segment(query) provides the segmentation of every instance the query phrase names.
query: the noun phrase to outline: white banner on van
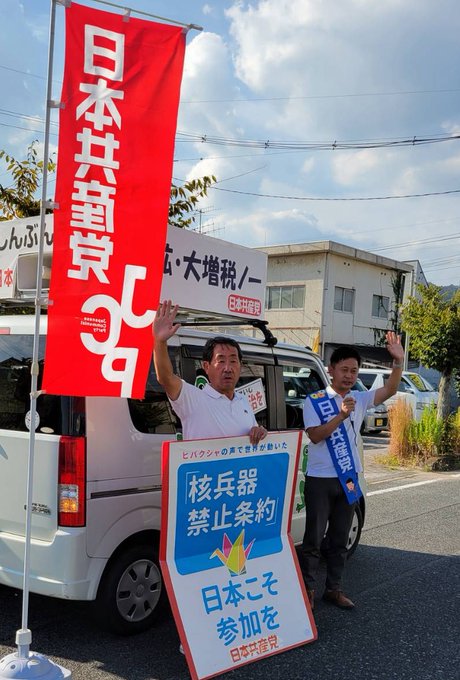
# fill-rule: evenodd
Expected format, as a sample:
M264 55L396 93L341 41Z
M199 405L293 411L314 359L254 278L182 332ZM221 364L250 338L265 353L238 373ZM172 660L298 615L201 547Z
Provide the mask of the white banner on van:
M263 318L265 295L267 263L268 256L260 251L241 246L191 231L169 226L167 235L161 299L170 299L181 307L220 314L255 319Z
M0 299L8 300L21 299L23 293L32 289L32 295L35 291L36 271L36 256L39 244L40 216L0 222ZM52 252L53 234L53 215L47 215L45 220L44 253L48 254ZM30 267L22 267L19 272L19 255L22 262L31 263Z
M248 437L233 437L164 443L162 453L162 524L160 538L160 561L174 616L193 680L201 680L312 641L317 637L315 624L304 586L293 543L289 533L301 432L270 433L259 445L250 445Z
M263 318L265 295L267 263L267 255L255 249L248 248L200 234L195 232L168 226L161 296L161 300L170 299L182 308L214 314L255 319ZM0 299L18 300L27 296L33 299L36 276L36 255L38 251L39 216L30 218L18 219L0 223ZM53 239L53 215L46 215L44 251L47 256L46 265L49 270ZM45 275L44 290L48 287L48 280Z

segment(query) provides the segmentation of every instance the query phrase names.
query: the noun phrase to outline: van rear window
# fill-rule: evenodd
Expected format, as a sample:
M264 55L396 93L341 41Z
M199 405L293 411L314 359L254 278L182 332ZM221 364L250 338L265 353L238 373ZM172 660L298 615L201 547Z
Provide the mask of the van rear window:
M144 399L128 399L128 406L132 422L135 428L140 432L150 434L169 434L174 435L181 427L179 420L173 411L163 387L158 383L152 362L150 367L145 392ZM173 348L168 348L171 361L175 372L179 374L178 355L178 348Z
M375 380L376 376L375 372L371 374L367 373L363 373L359 372L359 377L367 389L371 389Z
M0 335L0 429L19 431L28 431L26 424L26 414L30 411L31 369L33 346L33 335ZM78 435L84 432L84 412L83 401L79 400L81 413L77 414L72 412L73 398L46 394L38 397L36 402L39 419L37 431L49 434L75 434L75 424L78 419ZM38 389L40 389L43 371L45 340L41 336L38 351L39 366Z

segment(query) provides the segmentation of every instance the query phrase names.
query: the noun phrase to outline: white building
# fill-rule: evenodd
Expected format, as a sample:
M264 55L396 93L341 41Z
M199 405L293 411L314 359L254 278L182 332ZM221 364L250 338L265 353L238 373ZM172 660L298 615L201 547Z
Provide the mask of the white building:
M384 362L389 360L383 341L385 331L393 328L397 307L396 294L402 300L413 291L414 281L424 279L422 271L413 268L415 263L401 262L331 241L322 241L302 244L272 246L259 249L268 254L266 310L265 316L273 333L282 341L310 347L318 351L326 363L335 348L343 344L357 346L363 358L371 361Z

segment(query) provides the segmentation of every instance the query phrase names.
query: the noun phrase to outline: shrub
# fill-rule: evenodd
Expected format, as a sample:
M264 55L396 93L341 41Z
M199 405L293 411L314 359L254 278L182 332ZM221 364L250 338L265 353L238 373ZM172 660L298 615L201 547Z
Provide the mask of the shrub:
M405 400L398 399L389 410L390 437L389 454L389 459L398 460L400 465L412 465L428 467L437 470L458 469L460 465L460 410L455 414L443 419L437 417L436 407L432 405L424 409L420 420L416 421L413 417L412 410Z
M403 399L398 399L395 403L388 408L390 436L389 453L390 458L396 459L402 464L409 462L413 457L412 445L410 441L410 428L413 417L412 410L409 404Z

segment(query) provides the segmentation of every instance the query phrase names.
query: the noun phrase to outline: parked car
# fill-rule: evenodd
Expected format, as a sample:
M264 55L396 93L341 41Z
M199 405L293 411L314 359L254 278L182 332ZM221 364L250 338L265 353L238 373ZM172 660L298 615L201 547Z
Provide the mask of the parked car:
M151 366L143 399L80 397L41 394L37 400L31 558L29 583L31 592L63 599L94 601L94 614L101 625L121 634L143 631L153 624L165 594L158 557L161 516L161 446L164 441L180 436L181 426ZM0 316L0 585L21 588L23 581L26 488L30 418L30 380L35 319L32 315ZM307 349L280 344L272 346L260 339L238 336L244 358L238 387L258 380L265 398L262 408L255 413L258 422L271 430L303 429L301 402L307 393L326 387L327 376L317 355ZM175 371L190 383L203 382L201 360L204 344L211 334L183 326L169 342L169 352ZM295 543L302 542L305 523L305 511L303 493L309 440L304 432L292 513L291 534ZM365 515L365 496L357 505L348 543L348 555L354 551L358 543ZM41 386L48 317L40 318L39 367L38 390ZM365 481L361 474L360 485L365 494Z
M368 433L377 433L388 428L388 412L386 404L381 404L377 406L372 407L367 410L365 418L361 426L360 431L361 434ZM363 391L368 389L359 377L358 377L351 390ZM325 367L326 372L329 378L327 367Z
M395 403L397 399L403 399L411 406L414 417L418 422L424 409L431 404L437 404L438 395L435 391L421 390L410 378L411 372L403 372L396 394L385 402L388 408ZM368 389L376 389L383 387L391 372L389 369L373 368L361 368L359 371L359 377Z
M388 428L388 412L386 404L382 403L367 410L366 415L361 427L361 434L368 433L378 433ZM360 378L358 378L355 384L352 388L352 390L363 391L368 390Z
M405 378L409 379L410 381L420 393L422 393L435 405L437 405L439 398L439 393L432 385L427 379L417 373L410 371L408 371L403 374Z

